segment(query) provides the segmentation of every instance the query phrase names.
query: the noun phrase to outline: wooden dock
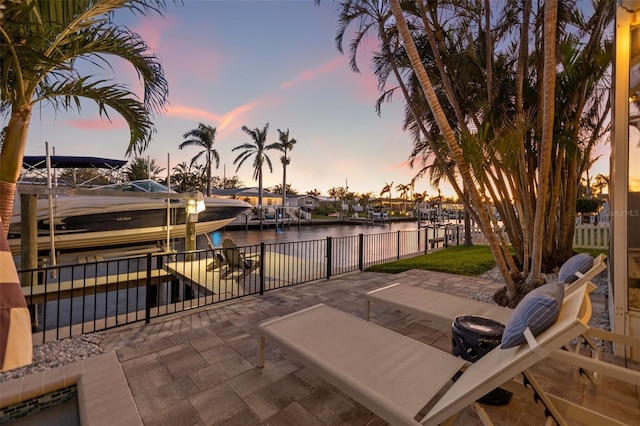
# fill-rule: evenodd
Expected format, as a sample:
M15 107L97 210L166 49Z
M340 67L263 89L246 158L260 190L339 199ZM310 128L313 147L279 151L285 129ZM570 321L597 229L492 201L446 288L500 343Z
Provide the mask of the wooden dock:
M229 271L225 265L211 270L207 270L207 265L212 262L212 258L189 261L177 261L165 263L166 270L192 287L200 293L206 296L217 296L223 299L229 298L221 296L226 293L236 298L249 292L256 292L261 272L264 279L269 281L271 288L290 281L301 282L314 280L326 276L326 264L312 261L293 256L272 252L266 252L263 258L258 259L254 256L253 261L259 262L259 266L255 269L243 271L238 269Z
M147 271L137 271L133 272L120 274L115 274L64 281L59 281L29 286L22 286L23 293L28 304L33 305L43 303L49 301L91 294L124 289L137 286L146 285L147 279ZM151 283L155 285L157 284L171 281L174 277L169 271L162 269L153 269L151 272Z

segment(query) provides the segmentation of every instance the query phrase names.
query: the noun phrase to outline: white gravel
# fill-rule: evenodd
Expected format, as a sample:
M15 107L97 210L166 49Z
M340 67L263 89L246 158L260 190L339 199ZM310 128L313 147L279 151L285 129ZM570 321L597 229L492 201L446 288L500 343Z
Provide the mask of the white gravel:
M33 361L30 365L0 373L0 383L34 373L42 371L46 369L54 368L104 353L104 349L101 345L100 337L96 334L87 334L68 338L61 340L48 342L41 345L34 346L33 351Z

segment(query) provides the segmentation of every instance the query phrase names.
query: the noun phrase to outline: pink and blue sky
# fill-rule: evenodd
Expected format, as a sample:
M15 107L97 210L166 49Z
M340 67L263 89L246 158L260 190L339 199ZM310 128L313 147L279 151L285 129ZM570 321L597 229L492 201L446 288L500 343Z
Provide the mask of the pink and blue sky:
M220 157L220 166L212 175L232 177L236 173L245 186L257 186L250 160L237 171L233 162L239 153L232 148L253 141L240 127L261 128L269 122L268 143L277 142L279 129L288 130L297 143L290 154L291 162L287 169L287 182L300 193L315 189L325 195L330 188L348 186L350 191L378 195L386 183L409 184L417 170L409 168L407 159L412 147L409 135L402 131L403 104L400 94L384 105L380 116L373 110L378 94L376 80L370 68L370 55L377 50L377 38L365 39L357 60L362 74L351 72L347 55L340 54L335 47L336 3L324 0L318 7L310 0L274 1L237 1L185 0L182 6L170 4L164 16L143 17L120 13L115 19L141 35L161 61L169 84L169 105L155 120L157 132L145 154L166 169L169 156L171 168L183 161L188 162L198 152L197 148L178 149L185 133L203 123L217 128L215 145ZM79 155L124 159L129 137L127 125L114 111L110 114L112 122L99 117L96 104L85 103L81 113L53 112L50 108L34 109L25 155L45 155L45 141L60 155ZM113 75L100 70L104 77L127 83L137 94L141 93L135 72L125 64L113 61ZM264 187L283 183L279 151L269 151L274 173L264 170ZM415 191L437 196L437 191L424 178L416 184ZM595 173L608 173L608 149L604 148ZM442 185L442 195L454 195L448 186ZM344 42L347 49L351 38Z

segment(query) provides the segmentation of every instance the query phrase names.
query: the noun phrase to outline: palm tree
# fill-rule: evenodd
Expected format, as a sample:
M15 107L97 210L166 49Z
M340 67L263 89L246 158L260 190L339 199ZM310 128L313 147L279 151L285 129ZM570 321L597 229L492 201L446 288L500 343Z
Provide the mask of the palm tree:
M281 184L277 184L272 187L268 188L266 188L268 192L270 192L274 194L283 192ZM298 194L298 191L292 187L290 183L286 185L286 192L287 194L296 195Z
M476 186L484 199L495 199L521 270L510 269L531 281L537 281L540 264L550 267L567 256L573 240L573 213L580 176L584 171L593 141L597 140L603 129L601 118L608 109L606 79L601 65L610 64L610 41L603 31L611 21L614 12L610 2L595 1L593 17L586 17L567 8L571 2L544 2L545 6L557 8L557 36L549 40L542 17L542 9L531 12L531 0L511 1L500 18L495 14L497 27L474 32L469 27L480 24L479 16L485 16L494 3L480 0L464 3L463 9L455 10L457 2L452 2L452 14L461 16L458 22L447 18L438 21L438 11L434 6L429 12L429 25L436 28L439 43L436 47L443 56L447 70L444 74L435 64L434 52L427 49L424 35L429 29L413 27L412 34L420 51L421 59L460 144L470 165ZM544 50L552 42L557 42L555 64L562 60L563 68L551 70L557 77L554 102L556 112L551 120L542 116L552 110L543 106L544 81L549 73L544 71ZM477 133L466 136L460 129L463 123L456 122L442 79L447 74L453 76L455 91L466 119L480 123ZM542 171L542 155L548 155L542 149L543 123L553 122L552 156L549 171ZM504 44L507 31L515 35L511 40L512 49L492 54L494 60L482 59L491 49L479 49L490 36L504 38L493 41L494 48ZM422 120L439 134L439 125L427 107ZM535 223L538 231L544 229L544 236L537 239L543 253L532 252ZM459 167L452 155L447 162L436 164L444 170ZM547 194L543 202L540 196L542 174ZM423 99L421 85L416 85L415 99ZM404 14L416 24L416 16L405 9ZM404 45L398 49L398 60L404 60ZM481 6L477 13L469 13L469 5ZM456 28L443 25L469 20ZM548 206L534 214L539 201ZM405 73L411 81L419 81L409 70ZM529 268L526 263L535 256L537 264ZM416 2L419 6L431 7L428 2ZM443 146L448 150L446 140L438 135ZM411 126L417 140L417 124ZM532 27L528 25L530 15L534 16ZM477 59L472 63L467 59L471 56ZM535 38L527 42L528 33ZM474 156L482 161L470 161ZM421 139L415 143L427 144Z
M161 13L165 8L165 0L110 0L96 1L70 0L61 2L37 1L5 2L4 20L0 24L0 112L8 112L9 120L0 158L0 215L7 234L15 196L16 185L21 169L32 110L36 104L43 101L53 106L56 111L76 109L80 110L81 98L92 100L98 104L100 114L108 117L107 106L113 109L128 122L131 140L125 154L140 153L148 146L154 131L152 116L163 108L168 96L168 86L161 64L153 54L148 53L148 46L140 36L125 27L117 25L109 18L116 10L124 8L140 14ZM131 64L144 83L145 102L140 102L130 87L93 75L81 75L81 69L74 66L75 59L86 58L95 65L109 67L113 56L120 57Z
M199 122L198 128L191 130L183 135L183 138L187 139L179 145L179 149L182 149L188 146L195 146L204 148L190 160L192 165L204 154L206 157L205 163L207 180L206 189L207 196L211 196L211 166L214 159L218 169L220 160L218 152L214 149L213 145L215 141L216 128Z
M5 137L7 129L6 125L1 131L0 129L0 151L1 151Z
M410 184L398 184L395 188L400 194L400 198L405 199L407 198L407 194L410 192L411 188Z
M161 171L165 170L165 169L156 164L154 159L148 159L141 157L134 157L127 165L123 171L129 181L136 180L151 179L155 179Z
M256 128L250 129L246 126L242 126L242 130L246 133L253 139L253 143L246 143L233 148L232 151L243 150L232 163L237 165L236 173L245 161L254 156L253 166L254 170L253 175L253 180L258 180L259 186L259 195L258 204L259 218L262 219L263 215L262 207L263 191L263 166L266 164L270 172L273 171L271 159L266 155L266 151L272 149L278 149L279 145L277 143L266 145L269 123L266 123L263 129Z
M432 133L427 130L420 116L425 107L422 97L411 96L402 74L400 67L406 68L406 59L398 60L398 52L391 48L396 45L396 49L401 50L396 28L387 21L393 20L388 2L374 2L367 0L348 0L342 2L338 18L338 28L335 40L338 51L343 53L343 40L346 34L356 34L350 44L350 67L355 72L360 72L356 59L357 50L369 31L376 31L380 41L381 55L374 58L375 66L375 73L378 77L378 86L382 94L376 104L376 111L380 114L382 101L391 99L396 87L386 90L385 85L388 76L393 75L398 86L407 104L407 111L416 127L416 133L424 135L418 139L424 141L439 163L445 164L447 155L441 150L435 149L435 140ZM453 107L453 113L464 126L460 109L453 94L452 85L447 73L443 73L442 84ZM443 71L445 67L442 60L438 54L437 43L433 30L425 23L424 28L433 52L434 60ZM452 168L444 168L443 174L457 193L462 193ZM353 31L347 32L348 25L355 22L358 27ZM423 14L423 5L419 2L417 6ZM413 159L409 164L413 168ZM432 126L433 130L438 126ZM314 1L318 4L319 0Z
M380 197L381 197L386 193L388 193L389 199L389 209L391 209L391 198L393 186L394 182L392 181L389 183L385 183L385 185L382 189L380 193Z
M283 173L282 196L282 206L285 206L287 189L286 176L286 171L287 167L290 163L290 157L287 156L287 152L290 151L297 142L296 139L290 139L289 130L284 131L277 129L279 136L279 141L277 144L277 149L283 152L283 156L281 157L281 161L283 165Z
M349 193L345 187L332 187L327 191L328 195L334 199L335 206L337 211L342 211L342 206L347 198Z
M190 192L200 190L201 186L201 179L202 173L200 173L200 166L196 164L181 162L172 168L172 182L177 188L178 192Z
M423 191L422 193L414 193L413 195L413 199L415 203L423 203L427 201L428 196L427 191Z
M373 193L372 192L368 192L359 195L359 203L361 203L363 208L365 209L365 212L368 208L368 206L370 201L373 197Z
M188 190L191 173L191 166L185 162L181 162L172 168L171 181L175 187L178 192L187 192Z
M593 186L594 192L597 194L601 194L605 188L608 188L610 180L609 177L602 174L599 174L595 176Z
M389 199L391 196L391 192L393 188L393 183L394 183L393 181L389 183L385 183L385 184L380 192L380 197L384 196L383 195L388 193L389 195Z
M403 211L406 212L406 201L408 197L407 195L411 190L411 184L399 184L396 186L396 190L400 192L400 197L403 201Z
M233 175L235 176L229 178L225 176L221 178L222 177L216 176L212 177L212 184L214 188L229 189L240 188L244 187L244 183L241 181L237 175Z
M441 133L450 154L456 165L467 190L472 205L476 206L480 225L486 236L498 267L504 279L508 294L511 298L516 295L516 288L506 259L499 241L492 227L488 212L483 206L482 199L475 182L468 162L445 114L424 66L401 7L399 0L390 0L390 5L401 38L413 69L419 82L424 95L433 114L437 126ZM458 195L461 199L464 195L457 190Z

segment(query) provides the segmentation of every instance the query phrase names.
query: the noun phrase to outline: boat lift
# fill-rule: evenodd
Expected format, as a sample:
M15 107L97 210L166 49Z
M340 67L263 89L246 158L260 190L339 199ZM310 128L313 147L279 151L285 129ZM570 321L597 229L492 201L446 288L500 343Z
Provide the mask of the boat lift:
M18 182L20 187L22 215L26 220L22 221L21 240L22 245L21 254L21 269L29 269L38 267L37 251L37 241L36 210L38 194L45 194L49 197L50 219L51 226L53 229L53 197L61 193L53 190L51 175L52 169L65 168L92 168L100 170L104 169L108 171L78 185L76 178L70 187L86 186L92 181L101 176L112 178L115 173L126 164L126 160L107 159L98 157L78 156L51 156L49 152L48 143L46 143L46 156L23 156L23 171ZM29 179L31 185L46 182L48 191L42 191L42 187L34 192L24 187ZM51 228L51 253L52 264L56 264L55 257L54 232Z
M53 209L53 199L59 195L112 195L112 192L83 189L89 182L74 183L67 186L53 187L51 183L51 170L58 168L95 168L108 170L102 175L111 176L112 181L116 171L125 165L128 161L91 157L59 156L27 156L22 166L26 169L20 180L19 191L21 199L21 214L22 218L21 241L21 269L32 269L38 267L38 256L36 207L38 196L48 196L50 201L50 224L54 224ZM195 222L197 222L197 214L202 210L204 200L201 194L182 194L169 192L165 193L134 193L122 192L117 196L149 198L159 198L167 200L167 215L169 219L170 200L186 200L188 208L188 222L187 233L191 230L194 234L192 238L187 237L187 243L195 240ZM50 229L51 245L51 264L55 266L55 229ZM42 185L45 171L47 176L47 185ZM170 238L168 226L166 239ZM167 251L169 246L167 240Z

